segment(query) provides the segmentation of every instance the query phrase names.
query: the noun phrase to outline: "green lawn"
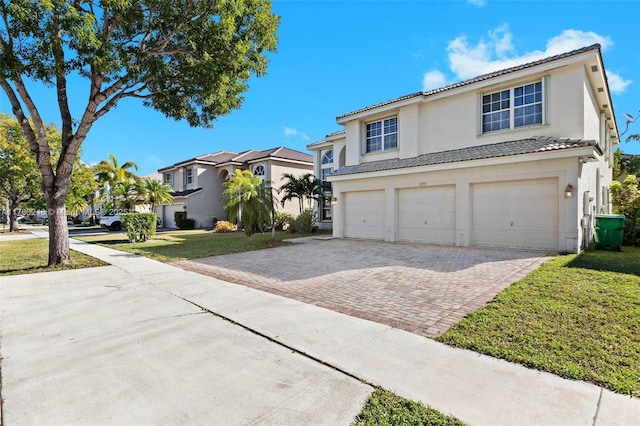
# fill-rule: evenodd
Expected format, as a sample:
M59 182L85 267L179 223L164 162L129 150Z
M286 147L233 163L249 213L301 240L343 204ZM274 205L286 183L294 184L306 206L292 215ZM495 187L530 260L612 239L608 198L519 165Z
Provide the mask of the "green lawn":
M465 424L454 418L448 417L443 414L420 403L402 398L388 391L377 388L367 401L362 411L356 418L354 422L355 426L394 426L399 425L432 426L461 426Z
M559 255L523 279L501 292L487 306L470 314L437 339L447 344L465 348L570 378L591 382L619 393L640 397L640 248L625 247L622 253L611 251L588 251L578 255Z
M48 258L48 240L42 239L23 239L25 240L0 241L0 271L0 276L56 271L70 269L76 269L107 265L106 263L94 258L72 250L70 254L71 256L71 264L66 266L61 265L51 268L47 268Z
M294 238L302 235L276 231L275 238L271 241L271 233L265 234L255 234L251 237L247 237L244 233L239 232L225 233L215 233L203 230L194 230L188 231L182 230L158 233L153 237L144 243L130 243L125 233L114 233L98 235L75 237L74 238L91 243L95 243L119 250L140 255L163 262L169 262L197 258L262 249L284 244L282 239Z

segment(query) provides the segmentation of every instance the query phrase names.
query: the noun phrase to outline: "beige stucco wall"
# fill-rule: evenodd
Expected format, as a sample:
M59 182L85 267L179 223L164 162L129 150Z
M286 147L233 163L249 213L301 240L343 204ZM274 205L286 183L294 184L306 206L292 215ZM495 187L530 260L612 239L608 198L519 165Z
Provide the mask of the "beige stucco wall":
M516 80L504 81L499 84L482 86L470 91L453 91L447 96L431 96L421 103L416 103L346 122L346 165L354 165L362 162L377 161L392 158L411 158L417 155L540 136L553 136L592 139L599 140L599 112L583 65L578 63L549 71L534 73ZM546 123L512 130L494 132L484 135L480 134L480 98L482 94L536 81L541 79L546 87ZM384 152L365 154L363 145L366 123L395 115L398 115L398 149Z
M299 177L307 173L314 173L313 165L299 164L274 160L269 160L266 179L271 181L272 188L279 189L280 187L285 181L282 177L283 173L288 173L294 176ZM278 211L289 213L295 216L299 215L299 204L297 199L286 202L284 208L280 202L282 195L277 194L277 190L273 192L276 199L276 207Z

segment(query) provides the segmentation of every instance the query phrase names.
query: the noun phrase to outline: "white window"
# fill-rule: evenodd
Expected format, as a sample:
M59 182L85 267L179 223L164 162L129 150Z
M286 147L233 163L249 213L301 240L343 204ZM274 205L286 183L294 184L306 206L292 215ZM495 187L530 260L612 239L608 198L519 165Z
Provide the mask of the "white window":
M264 165L260 164L259 165L255 165L253 169L253 174L256 176L264 177L265 175L265 169Z
M543 113L543 85L541 81L531 83L487 94L482 95L482 134L507 129L512 129L527 126L543 124L544 120Z
M325 197L323 202L322 205L321 220L324 221L332 221L332 206L331 197Z
M164 174L164 183L173 186L173 174L172 172L168 172Z
M333 150L328 150L323 153L321 161L321 182L327 182L327 176L333 172Z
M397 127L397 117L390 118L366 124L366 130L365 153L384 151L398 148L397 147L398 142Z
M185 171L185 184L188 185L193 183L193 169L191 168L187 168Z

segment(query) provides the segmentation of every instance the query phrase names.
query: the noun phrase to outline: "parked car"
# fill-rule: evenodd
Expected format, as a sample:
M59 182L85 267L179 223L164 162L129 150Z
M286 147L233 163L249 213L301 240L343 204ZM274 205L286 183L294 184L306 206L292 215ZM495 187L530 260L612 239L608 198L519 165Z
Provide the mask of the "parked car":
M106 228L112 231L121 231L122 227L121 219L119 214L115 214L111 215L105 215L101 217L100 221L100 225L102 228Z

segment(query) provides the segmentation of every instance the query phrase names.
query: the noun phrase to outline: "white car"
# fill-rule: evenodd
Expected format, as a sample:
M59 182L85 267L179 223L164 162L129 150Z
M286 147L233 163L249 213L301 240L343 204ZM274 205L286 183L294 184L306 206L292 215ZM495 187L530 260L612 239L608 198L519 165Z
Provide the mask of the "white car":
M112 231L121 231L122 227L121 219L119 214L115 214L111 215L105 215L101 217L100 222L100 226L103 228L107 228Z

